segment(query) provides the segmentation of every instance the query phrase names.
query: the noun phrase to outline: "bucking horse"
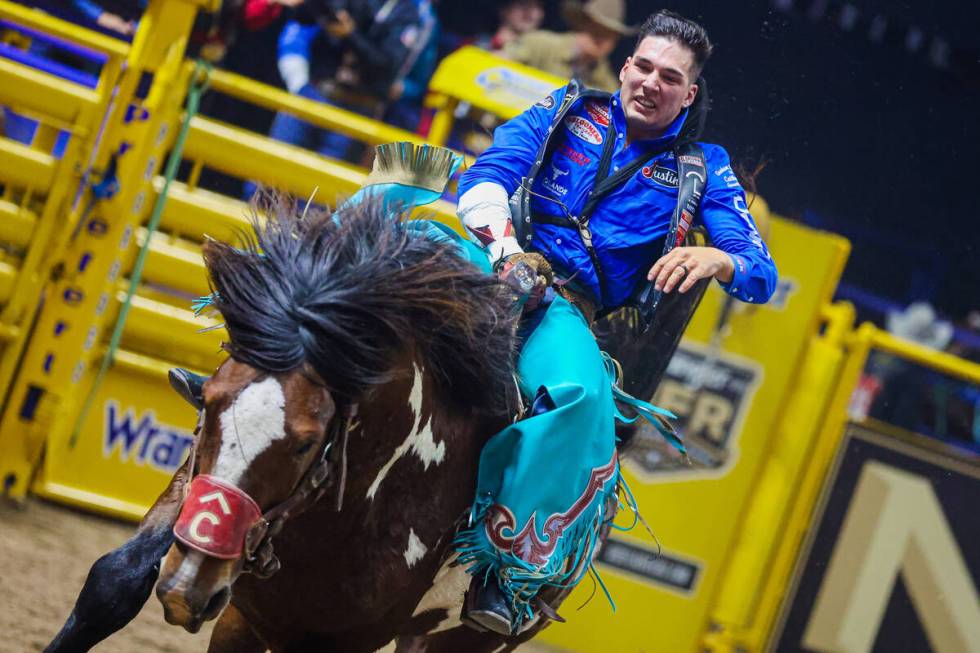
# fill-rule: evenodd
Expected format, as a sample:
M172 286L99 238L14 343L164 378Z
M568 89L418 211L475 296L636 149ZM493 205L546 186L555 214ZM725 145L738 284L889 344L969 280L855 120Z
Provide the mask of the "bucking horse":
M208 649L211 653L322 651L371 652L393 644L396 651L509 651L532 637L552 619L567 589L545 588L540 618L511 638L465 626L459 618L470 576L455 560L453 539L469 515L482 445L521 411L513 370L519 345L513 287L478 269L447 239L434 238L400 219L382 200L349 205L339 217L278 197L269 204L245 247L207 241L204 256L213 291L209 297L228 330L227 356L198 394L188 393L199 413L195 447L128 542L99 559L92 567L69 618L47 650L52 652L85 651L129 622L141 610L154 586L168 622L196 633L206 621L217 618ZM666 347L672 349L691 312L682 312ZM627 328L621 324L607 333L622 341Z

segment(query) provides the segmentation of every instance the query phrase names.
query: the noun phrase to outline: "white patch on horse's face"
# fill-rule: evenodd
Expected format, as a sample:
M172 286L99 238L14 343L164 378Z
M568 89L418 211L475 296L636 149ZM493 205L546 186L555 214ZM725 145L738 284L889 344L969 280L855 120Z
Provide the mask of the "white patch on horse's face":
M425 471L432 462L437 465L442 463L445 457L445 442L435 443L431 427L431 418L422 423L423 381L421 370L415 366L415 377L409 400L410 405L414 414L415 422L406 439L396 449L387 463L383 466L367 491L367 498L373 499L382 482L396 462L410 450L422 461Z
M403 554L408 568L412 568L416 563L424 557L428 550L424 543L418 537L411 528L410 530L407 548Z
M456 555L451 555L442 566L433 581L433 585L427 591L413 612L413 617L432 610L441 609L446 611L447 617L434 628L426 634L432 634L451 629L460 625L459 615L464 601L465 593L469 586L472 577L465 571L465 565L453 564L456 559Z
M212 471L213 475L234 484L238 483L244 473L256 458L274 442L285 437L285 397L281 386L277 379L270 376L257 383L252 383L243 390L220 416L222 435L221 447Z

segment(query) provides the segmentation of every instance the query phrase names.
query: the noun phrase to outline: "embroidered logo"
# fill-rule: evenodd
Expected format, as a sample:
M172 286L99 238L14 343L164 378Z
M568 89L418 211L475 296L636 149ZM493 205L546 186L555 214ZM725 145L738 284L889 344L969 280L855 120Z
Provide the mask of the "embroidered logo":
M580 166L582 166L590 164L592 160L589 156L575 150L567 144L563 143L558 148L559 152L572 162Z
M602 135L595 125L584 118L577 116L570 116L564 120L565 126L577 137L591 144L600 144L604 141Z
M545 187L557 195L564 196L568 191L567 187L560 183L559 180L563 177L569 174L570 171L559 168L553 162L550 163L551 171L549 176L544 178L542 182Z
M591 101L585 104L586 111L593 122L605 127L609 125L610 121L610 114L607 106L598 101Z
M535 106L543 108L549 110L555 106L555 100L552 96L548 95L536 103Z
M643 176L654 181L663 186L674 188L678 188L678 177L677 172L666 167L658 163L653 166L645 166L641 171Z
M699 157L691 155L679 155L679 160L683 163L700 167L703 167L701 160Z

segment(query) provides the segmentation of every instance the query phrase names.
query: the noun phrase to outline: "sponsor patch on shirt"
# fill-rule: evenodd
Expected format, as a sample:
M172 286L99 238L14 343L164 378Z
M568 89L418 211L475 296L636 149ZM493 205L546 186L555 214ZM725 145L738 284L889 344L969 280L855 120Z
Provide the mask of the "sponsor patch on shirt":
M549 110L555 106L555 100L552 96L548 95L536 103L535 106L543 108Z
M559 152L572 162L580 166L588 165L593 160L585 154L575 150L566 143L562 143L558 148Z
M608 108L602 102L595 100L586 103L585 108L592 121L603 127L607 127L610 122L610 116Z
M563 196L567 194L568 190L567 186L562 183L564 177L569 174L569 170L564 170L557 166L552 161L551 166L550 174L543 179L543 185L552 192L559 196Z
M601 144L603 141L603 136L596 126L584 118L577 116L571 116L565 119L564 123L571 133L583 140L592 144Z
M674 188L678 188L678 177L677 172L658 163L653 166L645 166L641 171L643 176L654 181L659 184L666 187Z

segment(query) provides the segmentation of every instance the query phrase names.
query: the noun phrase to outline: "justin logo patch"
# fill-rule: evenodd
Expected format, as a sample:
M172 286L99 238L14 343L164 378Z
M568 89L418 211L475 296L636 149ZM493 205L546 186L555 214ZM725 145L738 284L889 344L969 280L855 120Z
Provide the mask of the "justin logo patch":
M667 187L674 188L678 188L678 177L677 172L661 165L659 163L652 166L647 166L642 169L642 175L647 178L652 180L660 185Z
M572 134L585 141L592 144L600 144L604 141L602 135L595 125L584 118L577 116L571 116L565 119L564 124Z
M585 104L585 109L592 121L601 126L605 127L610 124L610 116L608 107L598 101L592 101Z

